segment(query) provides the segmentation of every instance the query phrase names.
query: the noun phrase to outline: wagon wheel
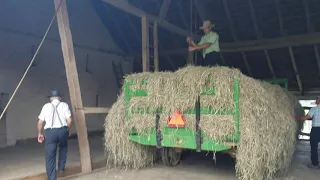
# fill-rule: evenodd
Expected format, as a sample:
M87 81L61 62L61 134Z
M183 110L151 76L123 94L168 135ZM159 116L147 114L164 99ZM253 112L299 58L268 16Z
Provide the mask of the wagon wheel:
M176 149L172 148L165 147L161 149L161 155L162 161L165 165L170 166L175 166L179 164L180 162L181 156L181 152L178 152L174 150Z

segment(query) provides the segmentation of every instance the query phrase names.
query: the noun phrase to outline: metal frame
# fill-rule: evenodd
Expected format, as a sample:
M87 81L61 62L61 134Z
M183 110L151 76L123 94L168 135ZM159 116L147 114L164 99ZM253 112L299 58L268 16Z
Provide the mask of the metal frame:
M234 109L219 110L215 110L211 108L200 107L200 114L230 115L233 115L235 124L235 128L236 130L234 134L223 138L218 140L209 140L205 134L206 133L201 132L202 136L200 141L195 139L197 133L189 129L185 128L175 129L166 127L161 129L155 128L150 129L149 131L142 134L138 134L135 130L132 130L131 134L129 135L129 139L134 142L144 145L160 147L159 139L161 136L161 146L166 147L176 147L188 149L196 149L200 150L199 147L197 149L197 144L201 141L201 150L217 151L221 151L226 150L231 148L230 144L235 144L239 141L240 135L239 120L240 116L239 107L239 96L240 90L239 79L234 79L234 91L233 98L235 106ZM129 121L131 114L147 113L154 117L163 115L165 112L164 108L161 108L154 111L147 107L142 109L139 108L135 109L130 109L130 101L131 97L141 97L148 96L148 92L145 90L131 90L130 86L139 84L141 85L149 83L147 80L137 81L131 81L125 80L125 91L126 113L126 120ZM216 89L212 88L202 90L201 95L214 95ZM183 112L182 114L196 114L196 108L192 108ZM183 143L178 143L173 137L178 138L180 142L185 142ZM154 126L158 127L156 122Z

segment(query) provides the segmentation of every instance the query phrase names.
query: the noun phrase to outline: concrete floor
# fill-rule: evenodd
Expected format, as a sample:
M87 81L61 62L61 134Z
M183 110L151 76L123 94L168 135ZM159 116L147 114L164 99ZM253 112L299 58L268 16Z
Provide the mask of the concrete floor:
M178 179L191 180L197 179L206 180L235 180L234 162L229 156L223 155L217 155L217 165L212 160L212 155L208 155L205 153L193 153L180 163L182 164L175 167L167 167L161 164L161 160L155 167L143 169L138 171L120 171L108 170L104 168L89 175L75 176L68 178L63 178L70 180L94 180L98 179L119 180L133 180L137 179L144 180L180 180ZM0 149L0 180L22 179L24 177L39 174L45 172L44 157L44 146L35 142L34 144L16 146L8 148ZM319 179L320 175L320 170L312 170L307 168L306 166L310 161L309 153L310 151L309 142L305 141L299 143L295 157L292 171L290 175L299 179L314 180ZM104 159L102 136L100 136L90 138L91 155L94 162L98 162ZM70 147L68 155L68 159L67 166L79 165L80 161L77 140L75 139L69 141ZM37 179L45 179L43 176Z
M138 171L119 171L109 170L103 169L97 172L87 175L71 177L65 179L72 180L95 180L99 179L118 180L137 180L135 179L144 180L192 180L196 179L207 180L236 180L234 168L234 162L228 157L224 155L217 156L217 164L215 165L212 160L212 156L207 158L206 154L193 154L188 157L179 165L175 167L167 167L162 165L161 162L157 165L155 167L143 169ZM287 180L299 179L308 180L318 180L320 175L320 170L313 170L306 167L306 165L310 162L309 153L310 151L309 142L300 142L297 148L297 152L294 159L294 164L290 174L286 179Z
M45 172L44 144L34 143L5 148L0 149L0 180L20 179L24 177L29 176L40 174ZM104 155L102 138L100 135L95 137L90 137L89 142L90 144L92 161L96 162L100 161L104 159ZM70 139L69 142L69 150L67 160L67 166L75 166L80 164L80 160L78 144L77 139Z

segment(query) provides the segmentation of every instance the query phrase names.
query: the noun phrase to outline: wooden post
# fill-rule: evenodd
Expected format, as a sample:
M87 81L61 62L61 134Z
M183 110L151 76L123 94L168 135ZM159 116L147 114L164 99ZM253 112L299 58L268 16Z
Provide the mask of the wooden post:
M142 60L143 72L149 72L150 68L149 63L149 22L146 16L144 16L141 18L142 28Z
M153 41L154 45L153 45L154 47L154 71L157 72L159 71L159 56L158 41L158 24L156 21L153 26L153 39L154 43Z
M187 64L190 65L195 65L194 60L193 56L194 57L193 55L195 54L192 52L188 52Z
M83 111L83 107L81 94L75 57L74 52L72 37L71 30L70 30L68 14L66 2L65 0L54 0L55 7L56 11L61 2L60 8L57 14L57 20L59 32L61 40L61 44L64 60L66 70L66 74L69 90L72 107L72 109L74 116L75 127L76 127L78 139L80 153L80 157L82 172L85 173L91 172L92 169L89 144L84 112Z

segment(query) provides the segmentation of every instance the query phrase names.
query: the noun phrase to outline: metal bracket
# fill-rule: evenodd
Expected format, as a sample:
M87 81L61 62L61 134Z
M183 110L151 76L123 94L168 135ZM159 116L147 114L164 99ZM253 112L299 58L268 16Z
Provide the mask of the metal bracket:
M201 147L202 141L200 127L200 96L198 96L198 98L195 104L196 118L196 150L197 152L201 152Z
M158 114L156 114L156 136L157 148L161 148L161 142L163 138L162 139L161 131L159 127L159 126L160 115Z

